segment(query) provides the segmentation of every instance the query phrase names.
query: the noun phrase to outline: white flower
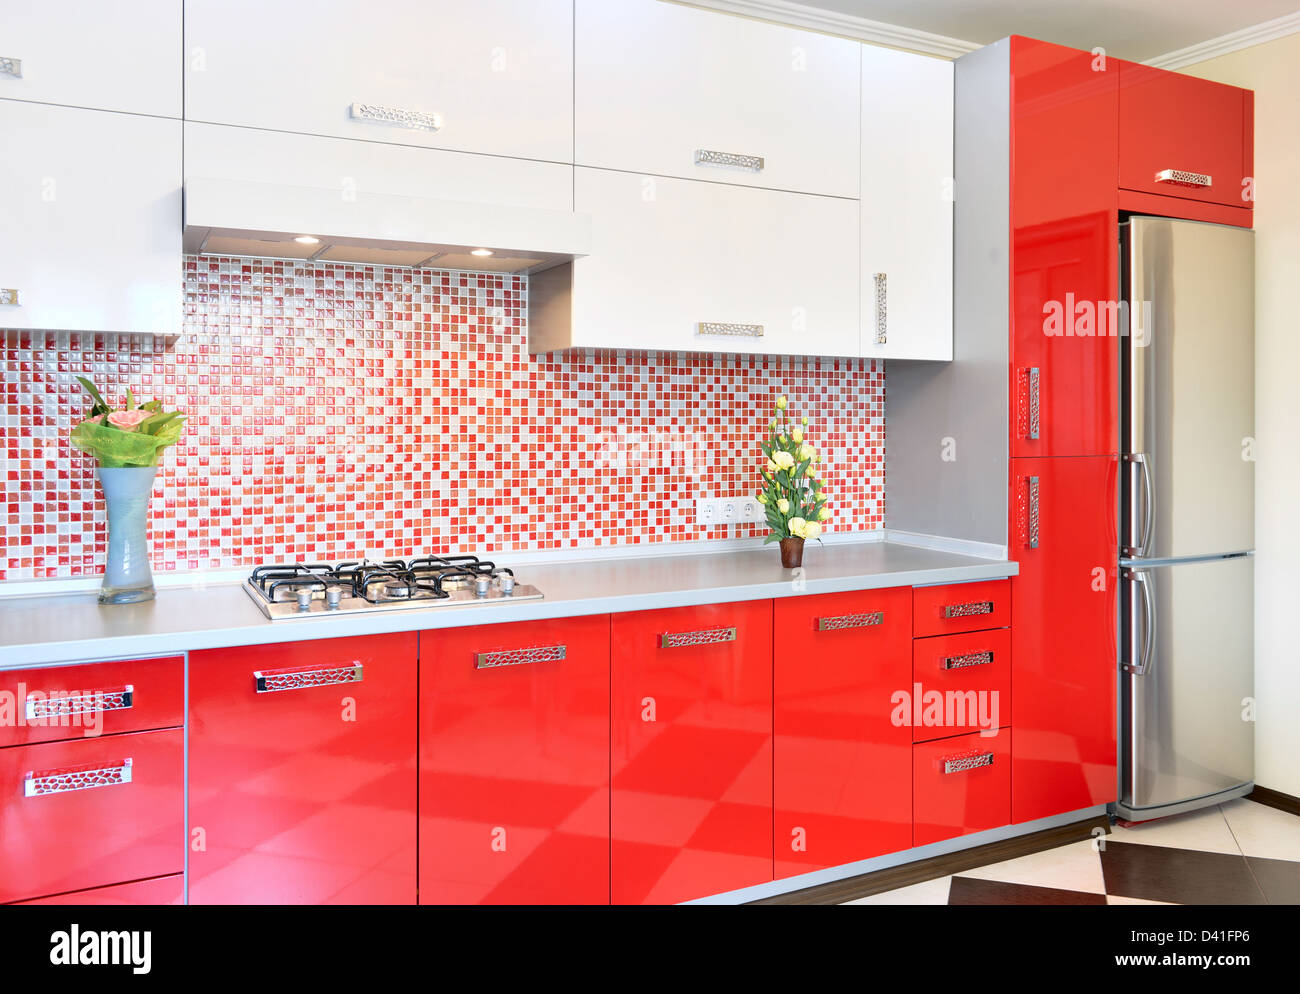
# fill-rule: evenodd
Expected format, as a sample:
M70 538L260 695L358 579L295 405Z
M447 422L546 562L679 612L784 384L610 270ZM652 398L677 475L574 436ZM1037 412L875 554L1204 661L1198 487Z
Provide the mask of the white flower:
M822 525L814 520L813 522L807 522L804 528L804 537L809 540L818 539L822 531Z
M788 470L794 466L795 462L793 455L785 451L778 451L772 454L772 461L779 469Z
M767 496L761 493L756 495L756 500L761 504L766 505L767 501Z
M799 443L803 441L803 430L797 427L791 431L791 438L795 443Z
M785 395L782 395L777 398L775 405L778 410L785 410L788 404L787 399Z
M801 461L806 460L812 461L816 454L816 448L809 443L805 442L800 447L798 451L798 456Z
M829 509L824 506L818 510L817 516L819 521L826 521L831 517L831 513Z
M787 526L789 531L792 536L802 538L806 537L806 530L808 523L803 517L794 517L788 520Z
M790 506L789 501L784 498L780 498L777 502L777 507L781 514L785 514L789 512Z

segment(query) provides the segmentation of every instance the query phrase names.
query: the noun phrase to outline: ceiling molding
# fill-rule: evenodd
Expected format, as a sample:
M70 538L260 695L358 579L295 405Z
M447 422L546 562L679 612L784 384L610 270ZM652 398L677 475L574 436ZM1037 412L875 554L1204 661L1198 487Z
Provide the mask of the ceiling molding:
M1300 11L1261 23L1147 60L1145 64L1160 68L1175 70L1283 37L1300 32Z
M787 0L685 0L685 5L693 6L821 32L900 49L953 59L982 47L976 43L836 12L823 10Z

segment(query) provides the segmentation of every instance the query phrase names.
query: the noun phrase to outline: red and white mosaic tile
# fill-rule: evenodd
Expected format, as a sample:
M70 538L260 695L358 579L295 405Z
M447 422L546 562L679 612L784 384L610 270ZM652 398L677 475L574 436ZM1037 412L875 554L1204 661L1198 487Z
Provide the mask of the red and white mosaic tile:
M345 560L359 555L560 550L728 537L726 527L703 532L694 524L694 498L749 493L755 489L759 446L777 394L788 394L794 413L810 417L809 439L825 454L832 530L862 531L882 527L884 492L884 370L871 361L596 350L530 359L525 338L527 279L508 275L190 256L185 259L186 328L176 337L6 331L3 345L4 509L0 580L69 577L102 572L107 526L92 459L69 446L68 432L88 406L75 377L86 374L112 399L128 389L189 415L182 441L164 454L151 513L154 568L167 571L249 566L267 560Z

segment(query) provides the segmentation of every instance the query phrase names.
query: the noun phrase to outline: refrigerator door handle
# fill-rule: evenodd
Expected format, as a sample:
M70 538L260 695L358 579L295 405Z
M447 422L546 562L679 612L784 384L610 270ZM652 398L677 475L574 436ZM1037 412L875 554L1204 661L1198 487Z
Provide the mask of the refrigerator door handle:
M1141 529L1134 544L1125 548L1125 555L1130 558L1144 558L1147 554L1147 548L1151 541L1155 515L1154 495L1150 457L1145 453L1134 453L1123 456L1126 461L1134 464L1142 483L1143 516Z
M1153 672L1156 646L1155 599L1151 578L1145 570L1137 569L1127 569L1126 578L1136 582L1141 587L1143 604L1142 619L1142 650L1136 663L1130 662L1126 668L1134 675L1145 676Z

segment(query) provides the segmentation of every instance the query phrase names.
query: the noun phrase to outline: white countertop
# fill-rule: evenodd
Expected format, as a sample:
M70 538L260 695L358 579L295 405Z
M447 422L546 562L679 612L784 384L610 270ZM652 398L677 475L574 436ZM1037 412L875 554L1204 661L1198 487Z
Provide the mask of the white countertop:
M176 653L190 650L607 613L888 587L978 581L1016 575L1018 564L883 541L809 546L801 578L781 568L775 547L732 552L594 560L534 565L517 569L521 581L541 588L544 600L434 607L269 622L238 583L161 588L155 601L134 605L99 606L92 592L0 598L0 669ZM508 555L497 560L510 566Z

